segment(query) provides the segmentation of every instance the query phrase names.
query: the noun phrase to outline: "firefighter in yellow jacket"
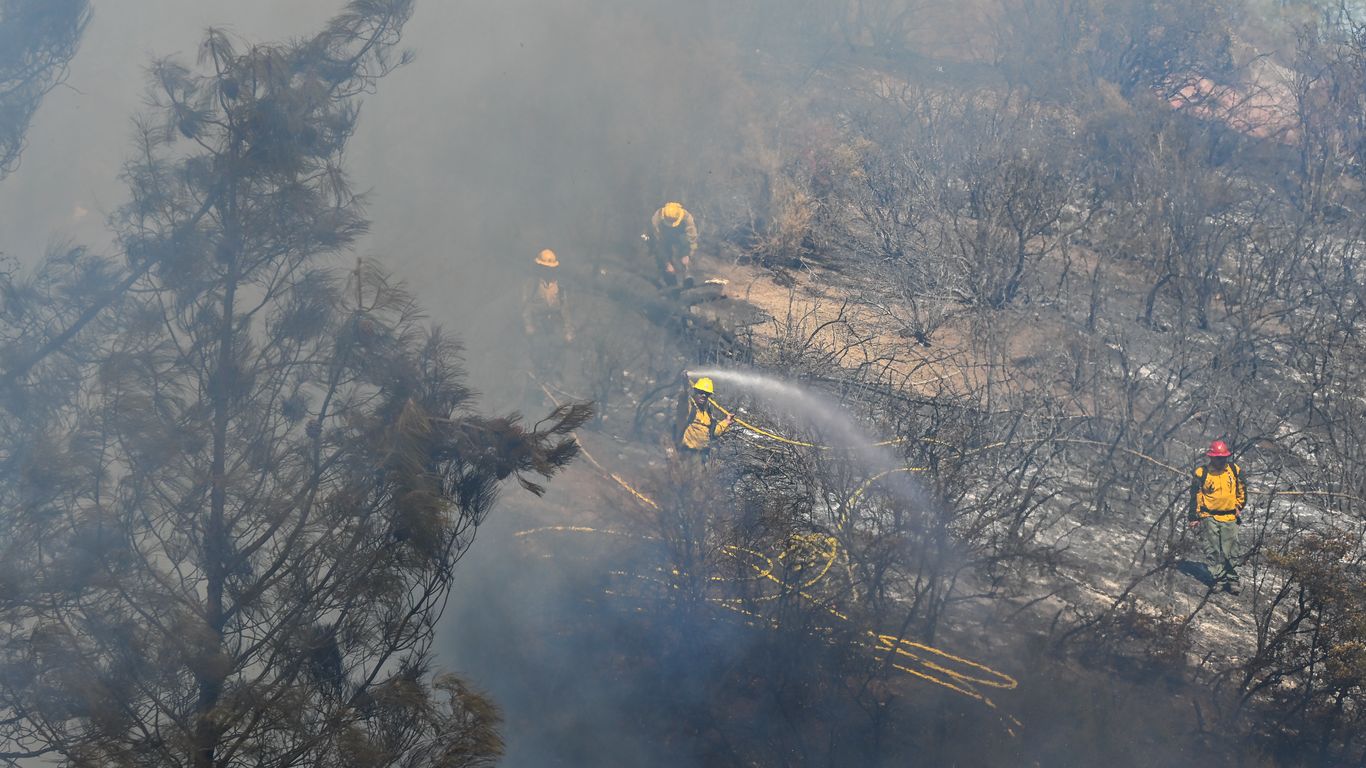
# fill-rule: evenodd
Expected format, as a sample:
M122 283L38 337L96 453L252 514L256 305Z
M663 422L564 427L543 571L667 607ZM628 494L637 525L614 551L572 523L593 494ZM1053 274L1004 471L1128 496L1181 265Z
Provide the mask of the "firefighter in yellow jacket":
M1222 586L1224 591L1237 595L1240 591L1240 582L1236 567L1240 554L1238 547L1238 527L1241 523L1241 515L1246 503L1246 489L1238 465L1230 461L1231 452L1226 442L1215 440L1206 454L1210 461L1205 466L1196 468L1191 489L1191 502L1188 517L1192 528L1201 528L1207 557L1211 563L1216 586Z
M677 202L668 202L652 215L649 245L654 256L662 283L667 286L688 285L692 258L697 249L698 233L693 215Z
M556 378L561 375L560 369L566 346L573 341L573 330L563 290L558 276L560 263L555 253L548 248L538 254L533 263L534 273L524 287L522 297L523 321L534 372L539 379Z
M733 421L731 416L723 414L711 399L714 389L713 380L707 377L701 377L680 397L676 420L675 441L682 454L697 457L705 463L708 458L714 441L729 429Z

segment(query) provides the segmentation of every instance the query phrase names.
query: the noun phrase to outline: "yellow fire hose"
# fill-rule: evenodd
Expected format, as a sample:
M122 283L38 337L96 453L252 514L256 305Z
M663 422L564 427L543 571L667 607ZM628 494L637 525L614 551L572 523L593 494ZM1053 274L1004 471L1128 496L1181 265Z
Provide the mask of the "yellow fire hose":
M865 630L870 652L885 654L892 668L978 701L993 709L997 705L976 688L1015 689L1019 684L1013 677L980 663L904 638ZM807 534L824 547L813 560L817 568L815 575L794 586L775 575L779 563L793 552L792 544L775 559L755 550L728 545L722 548L723 553L748 565L755 573L753 579L771 581L779 586L779 592L754 599L758 601L776 600L787 594L794 594L819 606L835 619L852 622L850 616L825 603L809 592L826 579L837 561L843 557L852 584L852 571L847 554L835 537ZM1013 442L1003 441L960 452L964 456L1024 443L1060 443L1104 447L1117 450L1184 477L1186 471L1134 449L1091 439L1056 437ZM658 503L597 461L578 438L573 435L585 459L601 474L614 482L640 503L657 511L661 509ZM789 438L736 417L732 411L716 403L718 408L742 427L758 435L783 444L819 450L832 450L836 447ZM579 526L549 526L517 532L519 537L545 533L580 533L616 536L651 541L653 537ZM874 483L893 473L927 471L928 467L898 467L871 476L849 497L842 514L843 521ZM743 607L743 601L733 598L712 597L707 599L720 607L770 624L774 623ZM1285 496L1320 496L1363 501L1353 495L1324 491L1273 491ZM875 448L905 443L908 437L868 444ZM558 406L559 402L545 385L541 384L542 391ZM927 442L947 444L932 438L919 438ZM711 577L711 581L727 581L719 577ZM1019 725L1018 721L1006 715L1013 724ZM1014 736L1014 730L1007 724L1006 729Z
M753 598L749 602L775 601L789 595L795 595L817 606L832 618L846 623L854 620L810 591L826 579L840 558L848 558L836 538L819 534L803 534L794 537L788 548L775 559L757 550L730 545L721 548L722 553L746 565L755 572L754 579L768 581L778 585L778 592ZM1018 687L1018 681L1009 675L986 665L904 637L864 630L860 633L867 638L862 644L869 652L885 655L891 667L900 672L934 684L977 701L994 710L998 709L996 703L977 688L1008 690ZM813 546L822 548L806 566L815 569L815 574L794 585L777 577L778 563L799 549L812 550ZM565 525L534 528L516 532L518 538L550 533L580 533L628 538L645 541L659 541L653 537L611 530ZM746 601L738 598L708 597L706 601L776 628L777 622L746 608ZM618 575L638 578L673 589L679 587L659 579L614 571ZM1003 725L1013 737L1019 721L1012 716L1004 715ZM713 576L710 581L730 581Z
M794 594L820 607L833 618L846 622L853 621L850 616L825 603L809 591L827 579L838 559L844 559L852 586L853 576L847 553L835 537L812 533L795 536L776 560L756 550L730 545L721 548L724 554L746 564L755 572L754 579L770 581L780 587L779 593L762 597L763 601L777 600L786 594ZM975 686L1012 690L1019 685L1014 678L980 663L957 656L942 649L865 629L863 633L869 639L866 646L871 652L886 654L892 668L978 701L993 709L998 708L990 698L976 690ZM794 586L775 575L779 563L799 549L814 552L815 574ZM517 532L516 536L523 537L547 533L578 533L604 535L650 541L654 537L581 526L546 526ZM594 468L626 491L639 502L657 511L661 508L654 500L605 467L585 449L582 442L574 435L581 452ZM709 602L753 618L761 618L743 607L742 600L709 597ZM556 398L542 385L543 392L558 406ZM1006 714L1010 722L1018 727L1019 721ZM1014 737L1015 732L1009 723L1005 729ZM712 581L724 580L713 576Z

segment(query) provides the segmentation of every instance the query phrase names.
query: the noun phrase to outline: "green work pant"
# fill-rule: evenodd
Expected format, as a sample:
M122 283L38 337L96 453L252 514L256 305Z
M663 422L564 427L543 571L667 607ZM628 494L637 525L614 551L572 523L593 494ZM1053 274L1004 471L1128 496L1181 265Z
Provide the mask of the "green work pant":
M555 382L563 380L562 364L566 347L564 327L549 323L537 325L535 332L527 337L532 368L536 376L544 382Z
M683 258L690 257L691 247L687 240L676 236L664 235L651 242L654 256L662 283L667 286L675 286L681 283L685 283L691 267L683 265ZM672 266L674 270L672 273L668 271L667 266Z
M1212 567L1211 569L1216 582L1239 582L1236 564L1240 556L1238 545L1238 526L1236 522L1221 522L1211 518L1205 518L1201 524L1202 534L1206 555Z
M706 448L697 449L693 449L680 444L678 447L678 453L686 459L704 467L710 463L711 455L711 448L709 444Z

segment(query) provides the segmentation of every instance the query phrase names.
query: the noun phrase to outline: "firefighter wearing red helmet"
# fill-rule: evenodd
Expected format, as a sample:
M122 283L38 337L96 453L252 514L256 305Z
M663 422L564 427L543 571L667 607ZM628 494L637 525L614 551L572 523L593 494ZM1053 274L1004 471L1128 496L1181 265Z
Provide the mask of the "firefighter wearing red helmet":
M1191 528L1201 528L1207 558L1211 565L1216 587L1235 595L1240 592L1240 582L1236 564L1240 557L1237 534L1246 500L1246 488L1238 465L1230 461L1231 451L1223 440L1214 440L1206 453L1208 463L1195 469L1192 484L1189 517Z

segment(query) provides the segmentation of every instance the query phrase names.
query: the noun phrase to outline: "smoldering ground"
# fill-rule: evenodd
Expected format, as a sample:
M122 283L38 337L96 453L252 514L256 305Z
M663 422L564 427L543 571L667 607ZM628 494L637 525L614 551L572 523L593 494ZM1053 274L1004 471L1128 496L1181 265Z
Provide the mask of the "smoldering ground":
M652 510L611 479L582 464L565 477L576 504L507 502L502 515L482 530L447 619L453 659L474 678L485 680L507 714L508 765L716 765L901 764L918 756L933 764L990 765L1015 760L1051 765L1223 764L1225 744L1204 744L1197 738L1179 677L1160 665L1141 665L1117 678L1101 653L1094 668L1067 664L1032 637L1028 622L1015 624L990 611L961 607L935 641L960 661L917 653L922 659L992 680L978 669L962 667L962 656L1018 677L1018 690L995 690L975 684L958 690L884 666L900 662L952 685L966 685L934 668L874 651L856 625L832 618L823 596L838 583L815 584L808 570L781 574L791 588L756 592L746 553L784 546L758 516L747 519L718 494L704 514L712 529L685 534L687 510ZM599 438L586 438L593 451L652 498L663 499L678 477L638 449L619 452ZM691 596L680 564L686 536L750 543L701 565L711 587ZM762 567L785 564L777 555Z

